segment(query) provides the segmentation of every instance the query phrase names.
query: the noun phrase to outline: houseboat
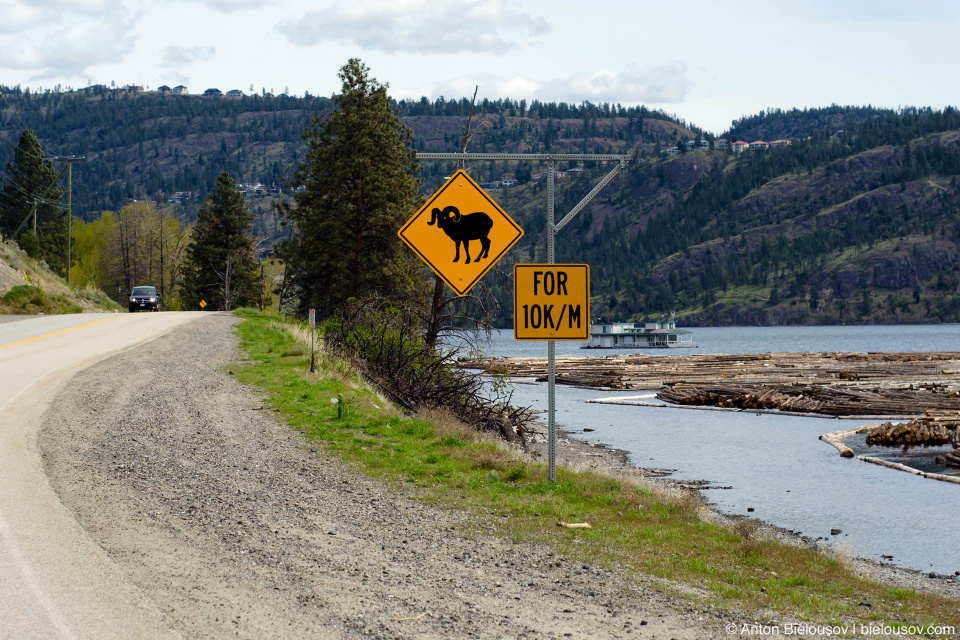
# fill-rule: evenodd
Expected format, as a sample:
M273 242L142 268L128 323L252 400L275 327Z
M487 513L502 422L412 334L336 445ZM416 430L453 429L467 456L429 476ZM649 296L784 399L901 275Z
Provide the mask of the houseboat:
M694 346L692 334L689 330L677 329L675 319L640 323L615 323L591 324L591 338L582 348L669 348L690 347Z

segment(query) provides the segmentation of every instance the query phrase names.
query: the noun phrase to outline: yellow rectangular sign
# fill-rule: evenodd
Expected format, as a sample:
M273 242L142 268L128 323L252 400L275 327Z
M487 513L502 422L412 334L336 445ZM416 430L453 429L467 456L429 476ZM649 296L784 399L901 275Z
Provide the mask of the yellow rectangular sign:
M519 340L556 341L588 341L590 337L590 273L588 264L515 264L514 269L514 339Z

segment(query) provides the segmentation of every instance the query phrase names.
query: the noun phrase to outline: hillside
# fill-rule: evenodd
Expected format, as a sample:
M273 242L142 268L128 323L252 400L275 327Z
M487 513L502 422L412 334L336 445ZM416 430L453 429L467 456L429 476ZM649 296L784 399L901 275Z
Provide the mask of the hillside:
M736 140L753 141L757 140L802 139L815 133L828 133L832 134L850 129L858 129L870 122L885 122L896 117L896 112L889 109L881 109L868 106L864 107L831 105L823 108L782 110L778 109L767 110L752 116L745 116L734 121L725 136L732 141Z
M0 315L24 315L118 311L122 308L107 297L101 290L77 290L49 271L45 264L29 257L14 244L0 241Z
M954 110L845 107L765 112L733 122L727 139L790 139L789 146L740 154L710 149L666 155L661 151L701 137L703 131L672 116L640 107L501 100L478 103L474 123L482 125L469 150L513 152L614 152L631 154L631 165L558 236L557 259L593 265L594 316L635 320L675 312L688 324L739 324L960 321L958 192L960 119ZM225 169L243 183L266 185L259 194L248 190L248 205L257 215L253 230L269 244L285 234L271 204L288 196L268 189L290 175L304 152L301 134L312 113L325 114L333 105L328 98L255 95L235 99L124 93L102 89L85 93L35 95L0 90L0 157L7 160L22 128L33 127L48 153L83 154L89 159L74 172L74 209L90 219L133 198L154 200L188 222L216 176ZM512 262L545 259L543 164L478 162L467 168L481 183L515 177L519 184L494 190L493 195L525 229L525 237L500 265L507 273ZM417 150L456 151L469 113L469 101L421 100L396 104ZM574 206L609 168L585 163L557 180L557 218ZM432 193L454 169L452 163L423 162L422 191ZM489 283L505 309L510 309L511 290Z

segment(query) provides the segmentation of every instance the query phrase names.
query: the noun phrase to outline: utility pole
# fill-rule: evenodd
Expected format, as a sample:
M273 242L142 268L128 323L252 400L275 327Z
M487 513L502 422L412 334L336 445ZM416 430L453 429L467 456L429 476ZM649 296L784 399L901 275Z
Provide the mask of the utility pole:
M68 174L68 185L67 208L68 223L67 244L66 276L67 284L70 285L71 253L72 231L72 164L75 162L81 162L86 161L86 156L57 156L49 159L53 162L67 162Z

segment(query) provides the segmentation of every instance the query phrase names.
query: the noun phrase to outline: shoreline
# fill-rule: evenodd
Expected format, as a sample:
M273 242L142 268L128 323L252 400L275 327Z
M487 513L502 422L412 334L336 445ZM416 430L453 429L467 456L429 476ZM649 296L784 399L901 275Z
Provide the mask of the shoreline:
M577 439L570 436L581 431L568 431L557 425L557 464L573 469L588 470L620 480L652 485L670 492L693 492L703 499L711 520L731 527L738 522L754 522L757 527L757 535L770 536L784 543L818 550L839 559L850 567L858 576L895 587L908 588L954 598L960 598L960 575L943 575L900 566L895 563L851 556L832 546L828 540L810 538L796 531L782 528L762 520L724 513L702 492L710 490L720 490L733 488L714 484L708 480L675 480L670 478L674 470L641 467L630 462L629 452L601 443L596 444ZM546 461L547 451L547 424L537 421L528 433L528 450L539 459Z

